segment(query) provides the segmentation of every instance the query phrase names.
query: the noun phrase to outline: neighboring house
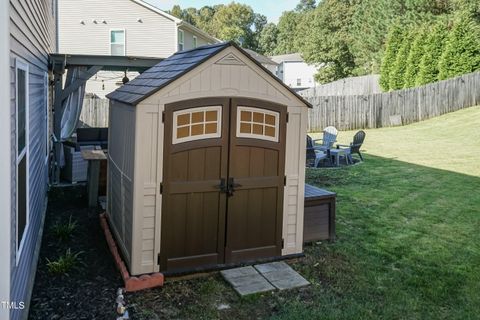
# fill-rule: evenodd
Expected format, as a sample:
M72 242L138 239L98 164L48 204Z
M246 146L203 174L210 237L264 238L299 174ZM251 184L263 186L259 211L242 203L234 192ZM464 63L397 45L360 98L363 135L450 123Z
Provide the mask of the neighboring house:
M1 271L0 288L1 296L0 319L26 319L37 265L47 200L49 145L49 113L49 53L55 52L55 23L56 7L55 0L33 1L10 0L0 2L0 19L2 24L0 30L0 60L2 79L2 87L8 87L8 104L2 93L0 125L2 139L0 201L2 207L0 211L1 221ZM5 83L5 74L9 79ZM8 61L4 59L8 54Z
M165 12L141 0L82 0L81 4L76 0L59 0L59 32L58 37L60 53L73 54L137 56L167 58L176 52L190 49L207 44L220 41L192 25ZM93 93L103 98L107 94L122 85L122 78L125 76L125 72L101 71L87 83L86 93ZM130 80L139 74L128 71L127 76Z
M276 62L271 59L252 50L248 49L244 49L247 53L260 63L268 70L273 74L276 75L277 69L279 65L280 64Z
M315 83L314 76L317 71L316 67L312 65L309 65L304 61L299 53L295 53L291 54L280 55L269 57L274 61L279 64L277 70L276 74L283 82L296 91L303 90L308 88L315 87Z

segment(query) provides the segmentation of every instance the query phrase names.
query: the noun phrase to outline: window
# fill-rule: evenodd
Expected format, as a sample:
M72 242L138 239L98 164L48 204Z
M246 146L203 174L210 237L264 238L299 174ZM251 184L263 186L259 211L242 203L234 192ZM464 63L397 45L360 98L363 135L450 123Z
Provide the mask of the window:
M116 56L123 56L126 54L125 41L125 30L111 30L110 33L110 43L111 55Z
M173 112L173 120L174 118L173 128L172 143L174 144L196 140L221 137L221 122L222 106L211 106L207 107L199 107Z
M198 40L196 36L193 36L193 48L197 48L198 44Z
M184 31L179 29L178 32L178 51L183 51L184 49Z
M297 86L301 86L302 84L301 78L297 78Z
M28 213L29 210L28 193L28 136L29 132L28 127L28 107L29 103L28 94L28 77L29 73L27 64L18 58L16 61L16 146L17 144L16 153L16 237L17 263L18 263L23 245L24 235L28 225L29 220Z
M272 111L263 109L239 106L237 110L237 137L262 139L271 141L278 142L279 124L279 113Z

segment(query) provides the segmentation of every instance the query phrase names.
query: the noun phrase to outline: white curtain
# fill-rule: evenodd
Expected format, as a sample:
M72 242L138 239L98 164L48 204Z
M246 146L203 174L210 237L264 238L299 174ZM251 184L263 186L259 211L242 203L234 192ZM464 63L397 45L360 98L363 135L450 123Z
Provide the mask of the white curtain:
M68 96L63 103L64 111L61 122L61 141L70 138L75 131L77 127L83 104L84 97L85 91L85 86L86 82ZM80 71L85 71L88 69L85 67L77 67L73 69L71 76L67 75L65 86L66 88L80 77Z

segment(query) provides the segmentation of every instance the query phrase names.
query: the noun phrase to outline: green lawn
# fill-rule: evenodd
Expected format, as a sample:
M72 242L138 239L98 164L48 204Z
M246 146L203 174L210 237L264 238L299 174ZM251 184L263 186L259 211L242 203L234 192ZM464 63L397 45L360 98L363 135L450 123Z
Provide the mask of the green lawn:
M318 243L305 248L306 257L291 265L306 277L313 285L304 289L264 294L241 299L225 284L218 274L209 275L205 278L169 283L164 288L128 296L139 318L251 319L463 319L480 319L480 107L475 107L405 127L367 130L365 162L358 165L336 169L312 169L307 171L308 182L337 192L337 241L333 243ZM340 132L339 140L346 142L353 136L354 132ZM231 307L220 311L216 306L223 303Z

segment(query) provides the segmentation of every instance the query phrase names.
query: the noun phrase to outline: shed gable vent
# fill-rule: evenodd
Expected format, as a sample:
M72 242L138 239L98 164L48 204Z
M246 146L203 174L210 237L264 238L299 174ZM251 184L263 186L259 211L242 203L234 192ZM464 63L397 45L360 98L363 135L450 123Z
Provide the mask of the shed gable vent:
M241 59L234 55L235 54L230 53L218 61L217 60L216 64L227 65L245 65L245 64Z

